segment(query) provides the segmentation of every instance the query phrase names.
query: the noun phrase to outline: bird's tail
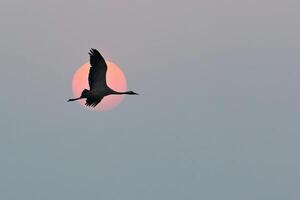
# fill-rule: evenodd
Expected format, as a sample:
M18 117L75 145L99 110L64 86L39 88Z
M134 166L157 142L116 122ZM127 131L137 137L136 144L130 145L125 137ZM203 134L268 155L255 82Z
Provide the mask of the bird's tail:
M89 91L90 90L84 89L81 94L81 97L85 97L86 95Z
M90 91L86 89L85 88L82 92L80 97L71 99L68 99L68 102L73 101L79 100L85 98L87 98L87 93Z

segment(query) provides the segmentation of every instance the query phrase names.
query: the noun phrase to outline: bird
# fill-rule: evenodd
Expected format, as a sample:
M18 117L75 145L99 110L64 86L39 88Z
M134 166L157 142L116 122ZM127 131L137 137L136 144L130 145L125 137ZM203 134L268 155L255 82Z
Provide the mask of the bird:
M103 57L99 52L97 49L91 48L89 53L90 57L90 68L88 77L89 89L84 89L82 92L80 97L68 99L68 102L74 101L82 99L86 99L86 101L85 105L89 107L94 107L98 105L105 96L112 95L137 95L139 94L132 91L121 92L117 91L116 91L110 88L107 84L106 77L107 69L107 65L104 58Z

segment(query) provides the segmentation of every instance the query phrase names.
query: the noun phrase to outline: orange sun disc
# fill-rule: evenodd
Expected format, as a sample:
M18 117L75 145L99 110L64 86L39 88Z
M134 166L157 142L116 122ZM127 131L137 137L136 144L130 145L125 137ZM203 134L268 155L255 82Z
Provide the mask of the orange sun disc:
M109 61L106 61L107 66L108 68L106 76L108 86L114 90L117 91L126 91L127 87L127 83L126 78L124 74L120 68L115 64ZM72 86L73 94L75 98L79 97L84 89L89 89L88 78L89 71L90 67L90 63L88 62L84 64L75 72L75 73L72 80ZM124 95L111 95L104 97L100 103L94 108L88 107L85 106L85 99L79 100L78 101L79 103L85 107L90 110L97 111L106 111L114 108L121 103L124 98Z

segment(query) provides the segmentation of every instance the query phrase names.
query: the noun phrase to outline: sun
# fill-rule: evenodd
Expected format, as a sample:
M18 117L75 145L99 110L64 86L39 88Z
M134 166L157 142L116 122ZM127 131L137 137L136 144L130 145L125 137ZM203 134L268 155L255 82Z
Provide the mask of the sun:
M127 83L126 78L122 70L117 65L110 61L106 61L107 66L108 68L106 76L108 86L114 90L119 91L126 91L127 87ZM78 70L74 73L72 81L72 86L73 94L75 98L80 96L82 91L86 88L87 89L89 89L88 80L88 76L90 67L90 63L88 62L80 66ZM105 111L110 110L116 107L121 103L125 96L121 95L111 95L104 97L104 98L95 108L87 107L83 104L85 104L85 99L79 100L78 102L83 106L89 110L98 111Z

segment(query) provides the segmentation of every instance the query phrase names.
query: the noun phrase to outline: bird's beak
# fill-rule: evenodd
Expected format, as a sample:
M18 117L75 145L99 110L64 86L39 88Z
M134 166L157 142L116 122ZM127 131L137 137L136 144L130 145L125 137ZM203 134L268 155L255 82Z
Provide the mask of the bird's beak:
M138 93L134 93L134 95L140 95Z

